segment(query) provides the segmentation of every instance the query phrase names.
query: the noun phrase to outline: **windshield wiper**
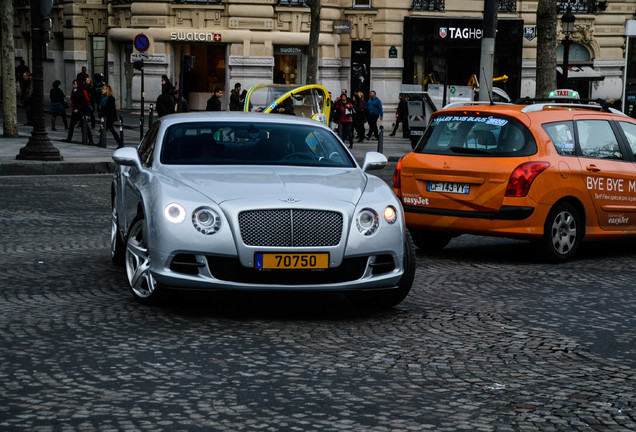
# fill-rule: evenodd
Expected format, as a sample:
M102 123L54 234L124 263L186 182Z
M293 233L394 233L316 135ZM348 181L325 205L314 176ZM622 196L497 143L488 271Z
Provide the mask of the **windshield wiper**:
M452 146L448 149L456 153L478 154L488 155L490 152L484 150L473 148L469 148L456 146Z

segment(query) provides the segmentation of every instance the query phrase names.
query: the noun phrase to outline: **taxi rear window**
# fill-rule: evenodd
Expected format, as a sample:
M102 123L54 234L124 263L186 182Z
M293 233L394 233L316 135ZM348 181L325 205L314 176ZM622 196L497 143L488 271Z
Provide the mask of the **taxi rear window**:
M418 153L498 157L527 156L537 153L536 143L530 131L517 120L494 116L474 115L453 115L445 114L433 118L424 135L419 142L414 151Z

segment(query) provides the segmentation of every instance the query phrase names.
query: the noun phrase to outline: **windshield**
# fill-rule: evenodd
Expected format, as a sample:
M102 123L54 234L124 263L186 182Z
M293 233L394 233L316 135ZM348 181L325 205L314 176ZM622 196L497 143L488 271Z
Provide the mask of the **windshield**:
M319 88L309 87L290 95L282 101L275 103L278 98L289 92L298 88L296 85L267 85L263 86L258 86L252 89L244 111L256 112L269 111L273 113L281 113L294 115L307 118L313 118L318 114L322 113L326 97L323 91Z
M320 127L276 123L222 122L190 122L170 126L164 135L161 157L161 163L166 164L195 165L228 165L232 164L251 165L290 165L336 167L354 167L355 164L346 150L330 130Z
M434 154L463 155L504 157L517 156L528 156L536 153L537 149L535 140L529 130L523 125L515 120L499 117L484 115L456 115L442 114L433 119L415 149L416 153Z

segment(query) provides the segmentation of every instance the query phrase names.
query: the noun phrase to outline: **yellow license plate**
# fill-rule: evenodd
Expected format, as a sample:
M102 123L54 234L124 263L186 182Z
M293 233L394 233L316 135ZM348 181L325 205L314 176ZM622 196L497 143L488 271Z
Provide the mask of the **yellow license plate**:
M325 269L329 267L329 253L257 253L255 257L255 267L261 269Z

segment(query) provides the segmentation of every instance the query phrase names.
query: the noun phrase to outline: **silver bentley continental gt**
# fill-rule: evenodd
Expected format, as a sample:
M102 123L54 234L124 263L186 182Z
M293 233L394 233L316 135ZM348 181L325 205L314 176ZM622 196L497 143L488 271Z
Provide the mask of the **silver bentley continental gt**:
M318 121L276 114L216 113L175 114L163 117L153 124L138 148L120 148L112 156L118 166L112 184L111 257L116 264L124 265L133 296L142 303L159 303L166 293L181 290L203 290L339 291L358 304L388 307L399 304L408 294L414 279L415 255L413 243L406 229L402 206L386 183L366 172L384 167L388 160L380 153L368 152L361 169L346 147L332 131Z

